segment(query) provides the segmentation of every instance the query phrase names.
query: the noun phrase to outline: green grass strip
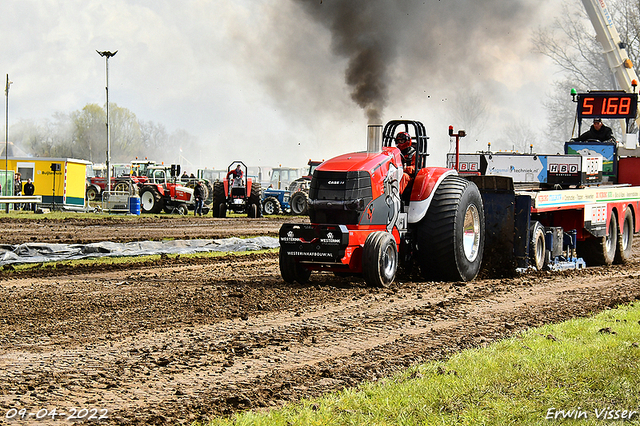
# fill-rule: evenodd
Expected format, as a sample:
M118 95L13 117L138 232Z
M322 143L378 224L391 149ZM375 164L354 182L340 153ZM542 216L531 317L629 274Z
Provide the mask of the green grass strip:
M389 380L366 384L318 399L308 400L266 413L244 412L230 418L215 419L207 425L324 425L475 425L545 425L568 424L590 425L611 424L640 424L640 302L602 313L590 318L578 319L526 331L514 337L483 348L463 351L444 362L432 362L411 369Z

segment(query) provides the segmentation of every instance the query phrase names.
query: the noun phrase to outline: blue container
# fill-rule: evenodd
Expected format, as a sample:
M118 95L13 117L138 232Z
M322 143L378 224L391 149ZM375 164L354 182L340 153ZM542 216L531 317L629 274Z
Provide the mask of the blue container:
M129 210L131 214L138 215L138 217L141 213L140 201L140 197L136 196L134 196L129 198Z

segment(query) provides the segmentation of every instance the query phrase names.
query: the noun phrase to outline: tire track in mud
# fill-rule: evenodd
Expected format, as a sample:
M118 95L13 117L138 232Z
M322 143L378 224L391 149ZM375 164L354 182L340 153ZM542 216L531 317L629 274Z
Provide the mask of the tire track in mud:
M586 313L618 302L637 299L640 294L637 262L633 268L620 267L554 275L540 274L505 280L484 280L465 284L403 283L392 289L366 289L327 274L314 275L311 286L283 288L264 298L285 297L306 291L332 293L332 298L310 300L268 312L250 311L243 317L205 323L140 326L135 332L100 336L76 344L51 336L21 337L0 351L0 406L90 406L112 410L111 424L126 424L133 422L148 424L199 419L244 409L271 405L383 377L400 368L425 359L437 358L465 347L485 343L527 327ZM178 286L178 292L186 292L190 283L211 286L228 296L241 299L250 289L235 286L261 279L267 282L279 282L276 258L221 261L208 264L188 265L177 268L114 272L51 278L57 285L86 288L87 294L113 291L123 277L141 292ZM136 308L122 317L135 322ZM46 281L27 292L52 286ZM95 282L108 283L102 290L95 290ZM259 289L263 294L271 291L267 284ZM122 308L118 305L110 307L105 314ZM15 288L26 288L19 281Z

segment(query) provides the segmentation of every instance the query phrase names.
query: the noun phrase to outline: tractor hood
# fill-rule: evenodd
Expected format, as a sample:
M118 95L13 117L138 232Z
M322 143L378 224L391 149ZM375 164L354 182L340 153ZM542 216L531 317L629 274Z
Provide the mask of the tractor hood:
M367 171L372 174L383 163L391 158L396 157L395 164L401 164L400 155L400 151L394 147L384 147L381 152L359 152L344 154L325 161L315 169L318 171L341 171L346 172L363 171Z
M195 201L193 194L194 194L194 189L182 186L177 186L176 189L175 194L175 198L178 200L191 203L194 203Z

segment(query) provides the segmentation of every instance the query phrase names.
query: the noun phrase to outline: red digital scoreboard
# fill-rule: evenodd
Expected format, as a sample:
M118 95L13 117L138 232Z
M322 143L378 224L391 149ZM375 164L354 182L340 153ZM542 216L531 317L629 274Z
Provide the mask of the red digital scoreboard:
M627 119L636 117L638 102L638 96L636 93L616 92L610 92L604 93L593 92L585 94L578 94L578 118L610 118L614 119L621 118Z

